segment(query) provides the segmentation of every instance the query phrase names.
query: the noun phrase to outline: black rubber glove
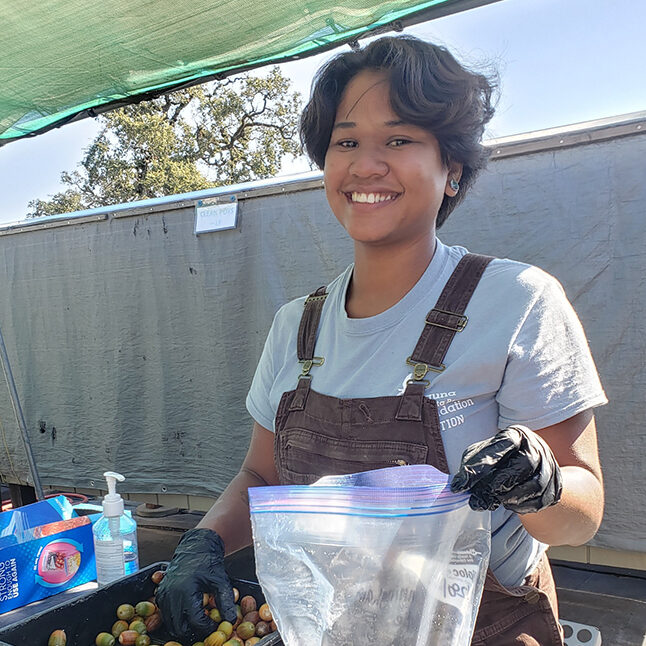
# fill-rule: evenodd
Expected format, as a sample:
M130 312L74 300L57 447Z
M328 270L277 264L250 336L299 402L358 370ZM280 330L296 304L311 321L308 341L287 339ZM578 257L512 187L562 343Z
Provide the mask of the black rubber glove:
M560 469L549 446L539 435L522 426L511 426L499 432L490 439L470 445L463 454L460 468L452 479L451 490L455 492L467 491L471 493L469 503L471 508L478 511L495 510L500 505L519 514L535 512L557 503L561 497L562 479Z
M232 587L224 567L224 545L219 535L210 529L201 528L188 530L180 540L156 594L156 601L160 609L167 629L178 639L196 636L200 639L217 630L217 625L204 612L202 602L204 593L212 594L223 619L235 623L237 616Z

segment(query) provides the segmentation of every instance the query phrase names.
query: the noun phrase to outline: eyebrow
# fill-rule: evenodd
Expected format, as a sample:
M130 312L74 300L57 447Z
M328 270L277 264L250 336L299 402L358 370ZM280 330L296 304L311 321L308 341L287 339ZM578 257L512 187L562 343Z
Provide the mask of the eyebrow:
M338 122L333 125L333 130L340 129L346 129L356 127L356 122ZM402 120L392 120L384 123L385 126L390 127L395 127L405 125L405 122Z

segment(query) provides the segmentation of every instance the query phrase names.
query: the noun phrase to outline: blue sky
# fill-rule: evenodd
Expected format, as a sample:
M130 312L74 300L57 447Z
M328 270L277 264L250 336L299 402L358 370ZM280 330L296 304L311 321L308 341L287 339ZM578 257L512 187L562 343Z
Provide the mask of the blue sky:
M472 65L492 64L499 70L501 94L496 115L488 128L487 139L646 110L646 84L644 80L644 63L646 59L646 3L639 0L502 0L492 4L409 28L406 32L447 46L462 60ZM44 199L61 189L60 172L73 170L97 132L96 120L86 119L28 140L12 142L0 148L0 223L21 220L27 211L27 203L34 198ZM292 79L293 87L306 97L314 71L331 53L281 65L283 73ZM286 168L291 172L307 169L303 162Z

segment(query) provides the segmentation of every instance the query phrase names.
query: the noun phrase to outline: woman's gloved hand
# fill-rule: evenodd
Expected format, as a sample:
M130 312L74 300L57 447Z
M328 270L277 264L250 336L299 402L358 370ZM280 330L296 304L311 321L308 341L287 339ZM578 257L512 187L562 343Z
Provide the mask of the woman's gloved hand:
M223 619L235 623L237 616L232 587L224 568L224 545L219 535L210 529L196 528L186 532L181 539L156 594L156 601L161 611L166 626L175 637L196 636L201 639L216 630L217 626L205 613L202 603L204 593L213 594Z
M560 469L549 446L539 435L522 426L511 426L499 432L490 439L470 445L463 454L460 468L451 481L451 490L455 492L467 491L471 493L469 504L472 509L481 511L494 510L500 505L519 514L535 512L559 502L562 489L562 478Z

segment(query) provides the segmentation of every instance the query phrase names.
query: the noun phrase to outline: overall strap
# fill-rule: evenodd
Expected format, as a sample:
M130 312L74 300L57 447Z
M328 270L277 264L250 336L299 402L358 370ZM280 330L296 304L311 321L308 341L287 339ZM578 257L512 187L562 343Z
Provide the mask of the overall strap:
M314 354L317 332L324 303L327 296L326 287L322 286L307 297L304 305L304 309L299 326L297 338L297 354L299 362L303 363L303 369L302 376L308 376L312 365L322 365L323 358L315 357Z
M469 253L462 257L446 284L434 308L427 314L423 331L411 356L407 359L407 363L413 366L413 379L417 381L423 380L428 371L441 372L445 369L443 361L455 334L462 331L467 324L468 320L464 313L469 302L488 264L492 261L493 257Z
M461 332L467 324L468 320L464 313L471 297L474 292L483 273L493 257L469 253L462 257L446 284L434 308L427 314L424 327L412 355L405 361L413 367L413 374L402 395L396 416L397 420L418 421L422 419L423 400L425 389L429 382L424 378L429 371L442 372L445 368L443 362L447 351L456 333Z
M311 378L310 371L313 366L321 366L324 362L324 357L314 357L316 336L324 303L327 296L326 287L322 286L306 298L297 335L297 354L299 362L303 365L301 373L298 380L298 384L288 408L289 412L304 410L309 395Z

